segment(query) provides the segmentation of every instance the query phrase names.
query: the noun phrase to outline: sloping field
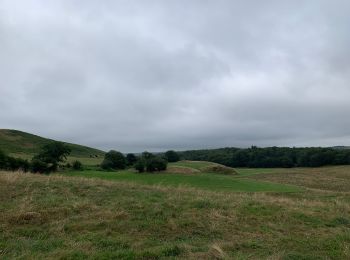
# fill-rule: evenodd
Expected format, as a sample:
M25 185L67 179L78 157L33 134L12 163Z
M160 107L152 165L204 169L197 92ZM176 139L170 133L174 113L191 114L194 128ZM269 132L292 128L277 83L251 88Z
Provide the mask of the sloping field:
M311 182L318 183L320 174L312 173L308 179L298 178L298 184L306 188L305 192L283 193L222 192L190 187L148 183L116 180L120 173L100 173L104 180L98 178L68 177L55 174L51 176L0 172L0 259L7 259L350 259L350 192L340 191L335 188L329 189L308 189ZM335 169L328 179L330 183L340 178L349 182L350 176L344 168L341 174ZM141 175L133 174L149 180L163 175ZM242 177L214 175L210 177L238 179ZM332 172L330 170L319 169L322 176ZM289 177L279 179L281 185L288 182ZM309 170L301 169L299 174L307 175ZM262 178L271 180L265 173L261 173ZM268 176L284 174L275 172ZM168 174L175 177L184 175Z
M53 141L53 140L16 130L0 129L0 150L1 150L16 157L20 157L26 159L30 159L34 155L40 151L41 147ZM78 158L85 158L86 164L92 164L99 163L104 156L104 152L100 150L88 147L75 144L65 143L71 148L71 155L70 153L71 160Z

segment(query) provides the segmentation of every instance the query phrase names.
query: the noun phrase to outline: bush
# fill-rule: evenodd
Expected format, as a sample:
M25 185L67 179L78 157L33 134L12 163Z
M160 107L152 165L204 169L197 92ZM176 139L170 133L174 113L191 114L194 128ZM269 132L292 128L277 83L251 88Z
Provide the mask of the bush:
M31 167L30 165L31 172L36 173L49 173L51 170L50 166L45 162L42 161L38 159L33 159L31 162Z
M26 160L19 158L8 157L7 164L7 169L12 171L21 170L25 172L27 172L29 170L30 166L29 162Z
M168 162L176 162L180 160L180 158L178 154L174 151L172 150L168 150L170 151L167 151L164 155Z
M82 164L80 161L76 160L74 162L73 160L72 167L74 170L82 170L83 169Z
M112 150L107 153L106 153L103 161L101 165L101 168L108 170L112 169L116 170L121 169L125 169L126 165L126 160L123 154L117 151Z
M167 166L167 161L159 157L154 157L146 161L146 168L147 172L162 171L166 170Z

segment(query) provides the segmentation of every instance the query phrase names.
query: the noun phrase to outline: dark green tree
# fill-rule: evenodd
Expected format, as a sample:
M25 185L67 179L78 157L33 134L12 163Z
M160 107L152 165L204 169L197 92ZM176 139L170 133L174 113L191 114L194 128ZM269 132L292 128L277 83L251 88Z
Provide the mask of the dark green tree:
M145 163L143 159L139 158L135 164L134 165L135 169L140 173L144 172L145 170Z
M170 150L166 152L165 153L164 155L168 162L176 162L180 160L180 158L178 154L174 151L172 150Z
M146 165L146 170L147 172L162 171L166 170L167 166L167 161L157 156L155 156L146 161L145 167Z
M126 165L126 160L124 155L120 152L114 150L110 150L112 151L107 152L101 165L102 168L108 170L114 170L125 169Z
M137 160L137 157L132 153L128 153L126 157L127 165L129 166L134 165Z
M64 162L67 158L68 155L70 154L71 150L67 145L61 142L56 142L56 141L46 145L43 147L41 152L35 156L34 156L32 160L32 164L33 164L41 167L32 167L32 171L37 172L45 172L47 173L56 171L60 162Z

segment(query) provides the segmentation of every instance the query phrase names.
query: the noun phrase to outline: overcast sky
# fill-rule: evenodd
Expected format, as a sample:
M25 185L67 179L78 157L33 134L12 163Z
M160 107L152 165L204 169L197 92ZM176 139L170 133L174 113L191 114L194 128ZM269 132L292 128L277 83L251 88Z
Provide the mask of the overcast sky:
M350 1L346 0L270 0L241 1L227 0L106 0L102 1L84 0L62 0L58 1L36 0L0 0L0 128L17 129L55 139L88 145L105 150L113 148L125 152L179 150L195 148L266 146L313 146L350 145Z

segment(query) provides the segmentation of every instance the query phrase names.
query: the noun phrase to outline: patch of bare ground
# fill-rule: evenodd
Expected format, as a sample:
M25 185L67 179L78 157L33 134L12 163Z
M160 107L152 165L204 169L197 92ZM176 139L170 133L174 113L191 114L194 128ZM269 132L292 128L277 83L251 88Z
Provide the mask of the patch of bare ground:
M166 171L168 173L172 173L189 174L193 174L200 173L200 171L196 169L187 167L179 166L169 166Z

